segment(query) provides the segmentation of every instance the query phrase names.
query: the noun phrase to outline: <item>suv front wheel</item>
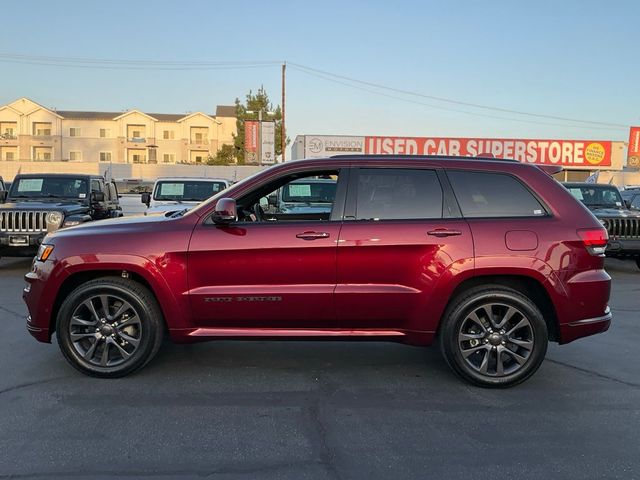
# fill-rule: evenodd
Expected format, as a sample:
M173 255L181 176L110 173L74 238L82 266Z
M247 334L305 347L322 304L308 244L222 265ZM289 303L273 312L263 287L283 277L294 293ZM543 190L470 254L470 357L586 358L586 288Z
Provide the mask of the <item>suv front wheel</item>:
M63 354L70 364L82 372L93 376L109 378L122 377L142 367L154 357L161 343L163 334L163 323L162 314L156 300L149 290L133 280L116 277L109 277L92 280L76 288L63 302L57 316L56 331L57 339Z
M545 356L548 343L548 335L545 321L539 309L533 302L516 290L498 285L492 285L472 288L456 298L445 312L439 334L441 349L444 357L451 369L467 381L483 387L508 387L523 382L537 371Z

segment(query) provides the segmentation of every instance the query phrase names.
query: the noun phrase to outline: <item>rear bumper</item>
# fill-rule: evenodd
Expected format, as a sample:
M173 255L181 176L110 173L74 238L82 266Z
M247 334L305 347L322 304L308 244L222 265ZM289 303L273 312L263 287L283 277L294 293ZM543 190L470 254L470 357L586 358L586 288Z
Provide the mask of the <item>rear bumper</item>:
M560 343L565 344L580 338L604 332L608 330L611 324L612 316L610 309L607 306L606 314L599 317L585 319L566 324L560 324L560 333L561 341Z

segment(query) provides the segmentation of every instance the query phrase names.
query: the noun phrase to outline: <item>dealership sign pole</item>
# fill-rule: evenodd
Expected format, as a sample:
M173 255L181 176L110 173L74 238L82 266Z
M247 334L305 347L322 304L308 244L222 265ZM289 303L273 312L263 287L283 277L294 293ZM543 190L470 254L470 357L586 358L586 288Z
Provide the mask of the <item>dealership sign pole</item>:
M640 168L640 127L630 127L630 133L628 149L627 158L627 167Z

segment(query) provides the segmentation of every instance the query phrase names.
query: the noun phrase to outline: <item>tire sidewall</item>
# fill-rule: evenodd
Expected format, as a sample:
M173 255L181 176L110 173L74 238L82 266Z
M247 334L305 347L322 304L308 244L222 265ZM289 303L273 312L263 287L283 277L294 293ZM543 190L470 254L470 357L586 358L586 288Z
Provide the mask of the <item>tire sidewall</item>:
M442 332L442 349L446 359L453 370L465 379L479 386L488 387L508 387L523 382L535 373L544 359L548 343L548 333L545 321L539 309L527 298L515 292L504 289L497 289L470 296L462 300L447 314ZM459 348L458 335L461 325L471 311L484 303L499 303L514 307L520 310L529 320L533 331L534 339L534 346L525 366L512 374L501 377L494 377L482 375L467 364Z
M104 282L79 287L71 293L63 303L57 316L56 327L56 336L60 347L65 357L74 367L83 372L91 375L105 377L122 377L144 365L153 351L159 329L158 321L154 316L151 308L140 296L125 287L105 281ZM130 359L122 364L111 367L102 367L92 364L83 358L76 350L69 336L69 323L76 308L84 301L99 294L110 294L115 295L129 302L139 315L142 331L140 344Z

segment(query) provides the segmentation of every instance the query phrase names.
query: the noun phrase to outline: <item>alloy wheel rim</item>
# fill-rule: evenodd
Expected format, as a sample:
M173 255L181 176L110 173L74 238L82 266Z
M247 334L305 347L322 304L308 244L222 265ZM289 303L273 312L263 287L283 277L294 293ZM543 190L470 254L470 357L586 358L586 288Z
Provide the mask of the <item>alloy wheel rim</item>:
M119 296L110 294L100 294L88 298L75 308L68 326L69 338L73 347L79 356L94 366L104 368L119 366L127 362L139 348L143 332L141 320L135 308L128 302Z
M535 338L532 325L528 317L518 308L502 303L486 303L473 308L466 316L462 322L458 334L458 347L466 364L479 374L492 377L502 377L514 374L526 365L533 351Z

